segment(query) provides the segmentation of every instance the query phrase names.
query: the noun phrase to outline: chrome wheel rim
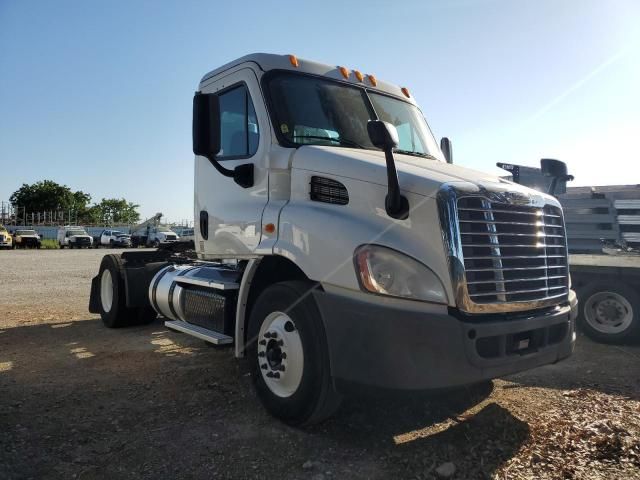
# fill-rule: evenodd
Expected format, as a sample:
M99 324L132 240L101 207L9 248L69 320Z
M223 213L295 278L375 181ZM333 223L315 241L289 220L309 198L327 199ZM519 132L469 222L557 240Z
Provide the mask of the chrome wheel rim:
M113 287L112 276L109 269L105 269L102 274L101 279L101 301L103 310L107 313L111 311L113 300Z
M631 324L633 320L633 309L629 301L623 296L614 292L597 292L586 300L584 308L585 318L588 324L597 331L606 334L616 334L625 331Z
M259 332L257 354L258 368L267 387L276 395L283 398L289 397L295 393L300 385L302 379L304 364L304 353L301 338L293 320L285 313L277 311L268 315L263 322Z

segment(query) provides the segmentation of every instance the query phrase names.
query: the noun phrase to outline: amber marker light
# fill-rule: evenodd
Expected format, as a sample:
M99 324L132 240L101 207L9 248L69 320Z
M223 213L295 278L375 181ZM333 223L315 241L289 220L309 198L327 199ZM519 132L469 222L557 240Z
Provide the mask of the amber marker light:
M354 74L357 79L359 82L363 82L364 78L363 74L359 71L358 70L354 70Z
M340 66L338 68L340 72L345 79L348 79L349 75L349 71L346 67Z
M295 68L299 67L299 63L297 58L295 55L291 54L289 56L289 60L292 66L297 67Z
M377 81L374 75L367 75L367 77L372 86L377 86Z
M408 98L410 98L410 94L408 88L404 87L402 87L401 90L404 95Z

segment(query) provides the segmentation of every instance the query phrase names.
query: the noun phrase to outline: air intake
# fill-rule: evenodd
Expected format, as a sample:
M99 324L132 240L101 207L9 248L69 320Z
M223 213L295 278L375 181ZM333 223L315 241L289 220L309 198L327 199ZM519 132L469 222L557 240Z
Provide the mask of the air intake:
M312 176L310 184L310 196L311 200L321 202L340 205L345 205L349 203L349 197L346 187L341 183L332 179L316 176Z

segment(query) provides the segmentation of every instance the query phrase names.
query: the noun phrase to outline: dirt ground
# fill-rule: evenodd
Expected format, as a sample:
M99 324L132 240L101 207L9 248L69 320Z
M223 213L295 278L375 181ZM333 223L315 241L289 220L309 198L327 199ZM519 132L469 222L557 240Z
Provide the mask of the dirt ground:
M290 428L266 414L253 394L249 379L229 348L215 348L193 338L166 330L160 320L148 326L117 330L104 329L99 319L87 312L89 283L105 250L0 251L0 479L27 478L91 479L96 478L276 478L280 479L423 478L640 478L640 346L601 346L579 335L575 354L569 360L468 389L437 396L348 398L336 417L319 426L305 430Z

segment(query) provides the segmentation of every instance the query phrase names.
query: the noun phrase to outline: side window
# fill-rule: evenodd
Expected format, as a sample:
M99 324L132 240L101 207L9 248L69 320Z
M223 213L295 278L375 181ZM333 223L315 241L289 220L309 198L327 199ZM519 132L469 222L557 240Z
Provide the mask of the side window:
M219 95L221 131L221 149L218 156L222 158L227 157L249 157L256 153L258 145L259 135L257 119L254 107L246 87L242 85L225 92Z

